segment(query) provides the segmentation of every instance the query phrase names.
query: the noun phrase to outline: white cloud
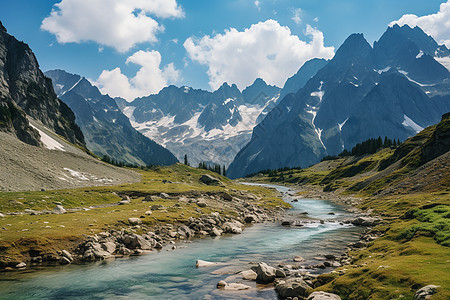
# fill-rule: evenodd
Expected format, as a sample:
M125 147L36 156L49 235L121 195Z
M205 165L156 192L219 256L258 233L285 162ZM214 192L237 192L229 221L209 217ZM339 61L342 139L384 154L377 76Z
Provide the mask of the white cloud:
M154 51L139 51L135 53L127 59L126 64L131 63L139 65L141 67L134 77L130 79L122 73L121 68L116 68L110 71L105 69L95 83L99 88L102 93L108 94L113 97L122 97L131 102L135 98L157 93L164 87L171 83L177 83L180 79L180 71L176 69L172 62L162 69L160 68L161 60L160 52Z
M301 41L298 36L291 34L290 28L281 26L277 21L268 20L254 25L243 31L239 31L233 28L226 30L224 34L217 34L212 37L206 35L200 39L193 37L189 38L184 42L184 46L192 60L208 67L209 85L214 89L218 88L223 82L236 83L241 90L252 83L256 78L261 77L268 83L283 86L287 78L296 73L303 63L314 57L331 59L334 55L334 47L325 47L323 33L307 24L305 34L311 37L311 42Z
M102 45L113 47L120 52L125 52L132 48L134 45L145 42L153 42L157 41L156 35L165 29L153 18L180 18L184 16L184 12L175 0L64 0L55 4L49 16L42 21L41 28L55 35L59 43L79 43L87 41L92 41Z
M258 10L259 12L261 9L260 4L261 4L259 0L255 0L254 3Z
M302 10L299 8L293 10L294 15L291 19L298 25L302 22L301 17Z
M446 2L441 4L438 12L434 14L419 17L413 14L407 14L402 16L399 20L391 22L389 26L396 24L402 25L407 24L412 27L418 26L423 29L426 33L430 35L440 44L444 44L450 48L450 0Z

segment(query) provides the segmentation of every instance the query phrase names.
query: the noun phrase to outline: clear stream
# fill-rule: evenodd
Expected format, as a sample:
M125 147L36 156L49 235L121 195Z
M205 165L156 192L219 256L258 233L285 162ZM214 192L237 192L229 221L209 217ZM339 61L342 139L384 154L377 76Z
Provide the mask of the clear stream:
M162 299L277 299L276 294L271 286L257 285L253 282L243 281L236 273L240 271L250 269L250 263L263 261L274 265L278 263L291 264L293 256L300 255L311 263L319 253L328 254L338 254L343 252L347 243L356 240L363 229L349 225L341 225L331 220L350 217L351 213L328 201L322 200L304 199L291 203L292 197L290 188L270 185L283 193L283 199L295 206L287 212L291 217L302 216L300 212L308 212L308 217L325 220L325 224L315 223L301 227L284 227L277 223L257 224L246 228L242 234L210 238L195 239L192 243L177 243L177 250L166 250L128 259L118 259L106 262L64 266L44 267L11 273L0 273L0 299ZM224 291L216 289L216 285L221 279L230 282L241 282L254 287L250 290L235 292ZM221 263L213 267L196 268L195 264L198 259Z

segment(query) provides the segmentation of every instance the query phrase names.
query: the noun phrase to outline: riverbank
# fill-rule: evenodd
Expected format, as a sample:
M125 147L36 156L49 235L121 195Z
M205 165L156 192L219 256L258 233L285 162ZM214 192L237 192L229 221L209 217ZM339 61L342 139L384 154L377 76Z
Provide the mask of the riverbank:
M97 187L81 189L15 193L0 193L0 226L1 230L0 243L0 268L9 270L20 269L25 264L46 262L51 263L61 262L67 264L69 259L80 260L79 244L99 234L104 235L116 236L122 245L124 237L131 235L140 240L142 245L129 249L146 251L167 243L177 239L194 235L218 235L222 232L237 231L247 222L256 222L273 218L289 205L278 198L274 190L240 185L213 173L178 164L171 167L156 168L141 172L142 182L110 187ZM105 246L94 244L94 254L96 260L106 256ZM205 183L202 176L218 179ZM192 225L191 232L179 228ZM211 224L210 220L220 224L220 228ZM71 258L63 254L63 249L71 254ZM148 232L155 233L156 238L149 236ZM125 255L115 251L110 254ZM115 243L117 251L121 244ZM127 255L135 253L126 251Z
M216 285L221 279L231 283L234 277L238 281L243 281L236 273L249 269L260 261L264 261L271 265L281 264L295 266L297 271L301 271L301 265L314 264L322 264L325 268L310 268L302 271L312 273L316 271L321 273L334 268L326 265L329 260L319 254L339 256L345 249L347 242L357 241L362 229L348 224L340 224L339 220L352 216L347 211L327 201L319 200L311 200L302 202L290 202L294 198L285 199L294 205L290 213L297 216L298 221L304 222L304 226L281 226L284 217L277 222L270 221L246 227L242 234L233 235L225 234L219 238L206 236L186 244L180 240L167 244L164 248L149 255L135 256L128 259L102 260L107 263L97 264L62 266L30 273L25 271L9 273L8 278L17 280L5 282L0 279L0 290L4 291L7 299L19 296L24 297L31 294L26 290L33 290L35 298L62 297L66 298L101 297L113 297L111 293L118 293L123 296L158 297L204 298L209 296L215 299L225 299L245 297L262 297L266 299L277 299L273 284L257 284L253 281L246 281L245 284L251 286L251 290L235 291L217 289ZM214 262L213 266L195 268L196 260L205 260ZM302 255L304 262L293 262L294 257ZM330 220L322 222L314 217L323 217ZM296 194L286 190L282 195ZM63 286L63 282L70 282L69 286ZM309 218L304 215L304 211L308 212ZM59 278L55 283L54 278Z

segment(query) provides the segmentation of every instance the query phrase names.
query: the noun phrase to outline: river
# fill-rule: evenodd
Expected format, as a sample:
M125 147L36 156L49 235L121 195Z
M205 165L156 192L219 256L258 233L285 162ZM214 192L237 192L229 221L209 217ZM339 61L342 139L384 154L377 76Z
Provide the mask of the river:
M257 224L247 227L240 235L228 235L220 237L195 239L190 243L179 242L176 250L164 250L141 256L104 262L65 266L43 267L12 273L0 273L0 299L7 299L161 299L277 299L276 294L271 286L257 285L253 282L242 282L253 287L251 290L235 292L224 291L216 289L216 284L221 280L232 282L243 281L235 273L250 268L252 262L264 261L269 264L290 263L295 255L300 255L312 263L319 253L328 254L338 254L344 252L347 242L357 240L363 229L349 225L343 225L332 220L353 216L341 207L327 200L301 199L297 202L291 203L293 192L287 187L270 185L283 194L283 199L294 206L286 214L291 218L300 218L305 211L310 218L325 220L324 225L317 222L301 227L285 227L278 223ZM196 268L195 264L198 259L221 263L213 267Z

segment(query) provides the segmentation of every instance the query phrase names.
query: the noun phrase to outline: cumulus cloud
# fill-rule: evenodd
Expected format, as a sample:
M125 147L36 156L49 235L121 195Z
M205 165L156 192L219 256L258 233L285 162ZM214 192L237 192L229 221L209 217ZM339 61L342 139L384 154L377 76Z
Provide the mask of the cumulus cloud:
M438 12L434 14L419 17L413 14L407 14L402 16L399 20L391 22L389 26L396 24L402 25L406 24L412 27L418 26L423 29L426 33L430 35L440 44L444 44L450 48L450 0L446 2L441 4Z
M184 46L189 55L190 59L208 67L209 85L214 89L218 88L223 82L236 83L241 90L250 85L258 77L262 78L269 84L283 86L287 78L296 73L303 63L312 58L316 57L328 59L334 57L334 47L325 47L323 33L307 24L305 32L310 38L309 42L300 40L298 36L292 34L289 28L282 26L275 20L268 20L254 25L243 31L239 31L233 28L226 30L224 34L217 34L212 37L206 35L200 39L193 37L189 38L184 42Z
M125 52L132 48L134 45L145 42L153 42L157 41L156 35L165 29L153 18L180 18L184 16L184 12L175 0L64 0L55 4L49 16L42 21L41 28L55 35L59 43L64 43L92 41L102 45L113 47L120 52Z
M293 10L294 15L293 15L292 19L297 25L301 23L301 16L302 10L299 8Z
M139 51L135 53L126 60L127 64L131 63L139 65L141 67L134 77L130 79L122 73L121 68L116 68L112 70L104 70L95 83L103 94L108 94L113 97L122 97L131 102L135 98L157 93L164 87L172 83L177 83L180 79L180 71L176 69L172 62L161 69L161 56L159 51L152 51Z

